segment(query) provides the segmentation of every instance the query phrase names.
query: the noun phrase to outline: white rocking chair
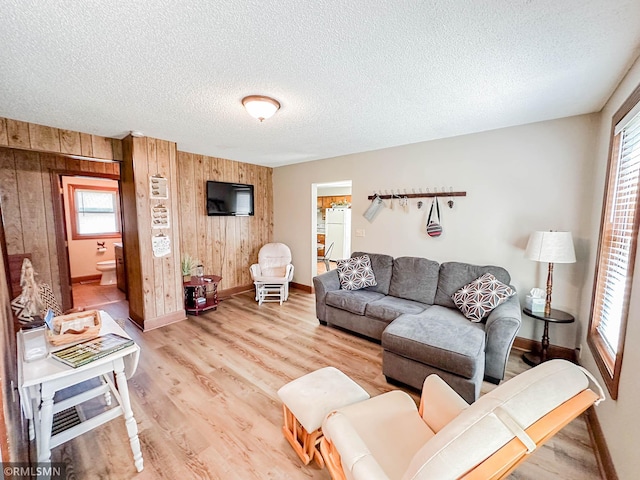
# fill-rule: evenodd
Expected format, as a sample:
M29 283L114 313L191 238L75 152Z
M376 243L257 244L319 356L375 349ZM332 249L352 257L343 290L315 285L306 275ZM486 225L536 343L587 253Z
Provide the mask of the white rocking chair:
M260 249L258 257L258 263L250 266L251 275L255 285L256 293L255 299L260 305L265 302L278 302L281 304L288 299L289 287L289 282L293 279L294 267L291 263L291 252L287 245L280 243L270 243L265 245Z

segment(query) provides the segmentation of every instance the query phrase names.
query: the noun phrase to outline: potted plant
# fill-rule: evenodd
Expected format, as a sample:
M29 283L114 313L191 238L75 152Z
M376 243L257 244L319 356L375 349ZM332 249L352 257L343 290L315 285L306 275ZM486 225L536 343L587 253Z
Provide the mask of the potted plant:
M183 277L183 281L186 282L191 280L192 272L193 270L199 262L188 254L185 254L181 261L181 269Z

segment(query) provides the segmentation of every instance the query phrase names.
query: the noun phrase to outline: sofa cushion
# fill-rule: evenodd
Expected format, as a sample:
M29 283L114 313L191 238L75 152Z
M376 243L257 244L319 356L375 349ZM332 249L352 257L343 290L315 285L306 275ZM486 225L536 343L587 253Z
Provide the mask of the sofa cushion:
M510 275L504 268L496 266L480 266L456 262L445 262L440 265L439 275L437 289L435 297L434 304L456 309L456 306L451 297L456 292L462 287L486 273L491 273L501 282L508 285L510 282Z
M482 324L469 322L459 311L439 306L432 306L420 314L414 315L402 315L392 322L384 331L382 337L382 345L384 349L415 361L467 378L472 378L476 373L477 369L484 367L485 332Z
M474 322L479 322L494 309L516 293L512 288L496 279L491 273L486 273L458 290L452 297L453 301L466 318Z
M395 297L388 295L378 300L368 303L366 307L365 314L369 317L389 322L394 320L401 315L405 313L412 314L416 314L420 313L426 309L428 305L410 300Z
M353 252L351 256L353 257L367 255L369 256L377 284L376 286L367 287L366 289L370 291L381 293L385 295L389 294L389 287L392 275L393 261L393 257L388 255L362 252Z
M337 260L337 267L340 284L342 289L347 290L358 290L363 288L377 285L377 283L371 265L370 258L368 255L364 255L342 260Z
M381 293L364 290L349 291L347 290L334 290L326 293L326 304L357 315L364 315L367 304L385 296Z
M439 263L425 258L413 257L400 257L393 260L392 276L389 289L389 295L432 305L434 302L438 280L439 270Z

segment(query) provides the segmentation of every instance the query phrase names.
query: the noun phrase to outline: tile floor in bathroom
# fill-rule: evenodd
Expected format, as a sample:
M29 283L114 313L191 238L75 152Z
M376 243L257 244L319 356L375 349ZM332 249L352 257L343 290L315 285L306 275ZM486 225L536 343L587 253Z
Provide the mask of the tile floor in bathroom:
M75 308L80 307L84 308L116 302L125 301L125 294L117 288L117 284L109 285L100 285L99 279L92 282L74 283L72 286L73 303Z

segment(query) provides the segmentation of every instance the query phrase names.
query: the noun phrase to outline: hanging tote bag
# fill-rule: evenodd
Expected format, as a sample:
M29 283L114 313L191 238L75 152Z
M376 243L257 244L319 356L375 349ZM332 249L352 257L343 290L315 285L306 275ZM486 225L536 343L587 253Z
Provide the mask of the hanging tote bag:
M427 233L430 237L439 237L442 233L442 227L440 224L440 217L439 204L437 198L438 197L434 197L429 214L426 227ZM436 211L437 221L432 219L434 207L435 204Z

